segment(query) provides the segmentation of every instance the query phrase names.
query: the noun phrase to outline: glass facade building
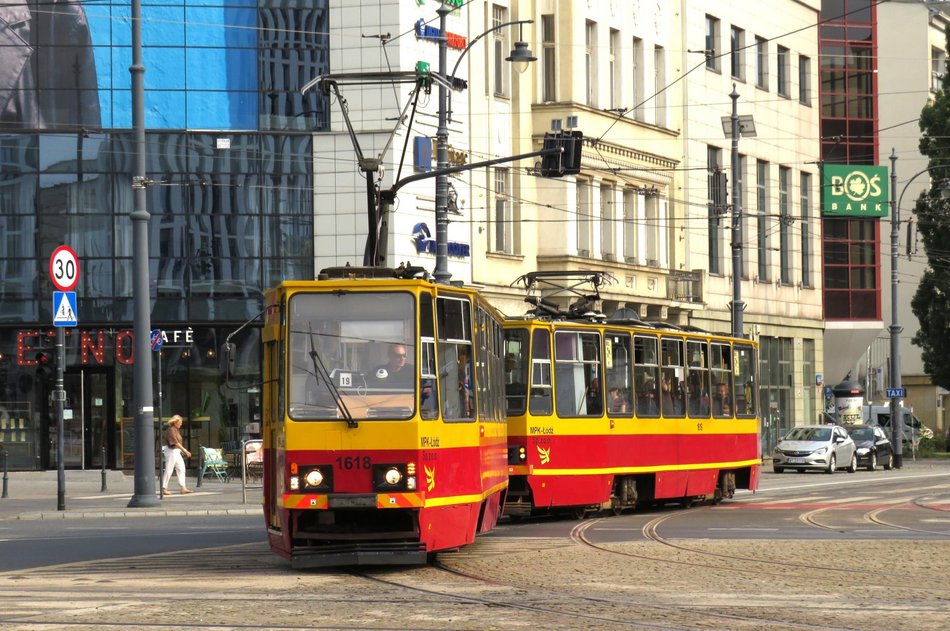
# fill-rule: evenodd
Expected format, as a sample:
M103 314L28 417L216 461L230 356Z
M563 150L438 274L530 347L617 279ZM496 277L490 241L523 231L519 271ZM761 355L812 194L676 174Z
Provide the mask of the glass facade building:
M226 336L262 311L262 291L285 278L313 279L313 187L312 132L328 130L328 101L316 90L300 96L299 87L328 70L328 1L167 0L143 3L149 265L152 328L165 330L164 346L154 357L156 408L164 419L177 412L185 417L184 435L194 453L198 444L216 446L256 433L259 416L259 360L254 326L241 331L238 366L241 387L225 383L218 353ZM0 71L0 437L11 470L56 468L56 425L50 398L55 370L52 286L48 273L49 254L61 243L74 248L80 260L77 306L79 327L66 329L65 461L67 468L132 467L132 222L134 149L131 131L131 31L127 1L31 3L0 6L0 50L6 70Z

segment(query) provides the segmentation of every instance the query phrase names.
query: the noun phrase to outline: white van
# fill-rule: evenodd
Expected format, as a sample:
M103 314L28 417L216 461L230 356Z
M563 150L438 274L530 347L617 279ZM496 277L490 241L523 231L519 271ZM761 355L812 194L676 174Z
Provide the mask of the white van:
M916 445L922 437L932 437L932 431L921 423L909 408L901 407L901 411L904 425L903 429L905 441L911 441ZM870 425L878 425L886 429L887 436L891 436L890 424L891 414L891 409L889 405L863 405L862 410L862 418L864 423Z

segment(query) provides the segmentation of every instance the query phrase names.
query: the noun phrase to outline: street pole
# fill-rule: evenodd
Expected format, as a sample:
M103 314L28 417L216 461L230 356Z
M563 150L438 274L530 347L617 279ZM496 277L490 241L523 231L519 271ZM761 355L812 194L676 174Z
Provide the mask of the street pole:
M739 183L739 161L738 146L740 133L739 118L737 110L737 103L739 96L734 85L730 97L732 101L731 124L731 137L732 213L731 239L732 257L733 296L731 308L732 312L732 336L737 337L743 337L743 313L745 306L741 296L742 261L741 256L742 241L741 236L741 201Z
M146 182L144 102L144 68L142 55L141 0L132 0L131 10L132 28L132 63L130 69L132 88L132 115L135 155L132 181L133 195L133 210L130 215L133 225L133 313L134 355L133 378L134 452L134 494L130 500L128 507L147 507L160 505L155 493L155 472L152 375L150 348L150 315L148 235L150 216L146 209Z
M65 396L64 383L65 361L65 334L63 326L57 326L55 343L56 349L56 374L53 395L57 432L57 510L65 511L65 497L64 428L64 408Z
M435 283L447 284L452 278L448 268L448 174L440 173L436 179L435 219L436 223L436 264L434 272ZM440 171L449 166L448 159L447 88L439 81L438 90L437 166ZM440 31L438 40L439 50L438 72L444 77L447 71L447 15L453 10L443 1L438 9Z
M899 326L898 311L898 255L900 211L896 196L897 182L896 165L897 157L894 147L890 156L891 166L890 184L891 208L891 310L892 322L889 328L890 334L890 388L901 388L901 370L899 337L903 327ZM902 469L902 430L903 420L901 412L900 399L896 397L890 397L891 439L894 456L894 468Z

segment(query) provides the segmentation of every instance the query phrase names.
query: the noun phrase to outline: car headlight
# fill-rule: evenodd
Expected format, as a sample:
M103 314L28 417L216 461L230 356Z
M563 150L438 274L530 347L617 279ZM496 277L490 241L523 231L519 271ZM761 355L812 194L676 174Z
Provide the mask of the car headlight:
M812 452L814 456L815 455L822 455L828 452L828 447L822 447Z
M857 454L860 455L866 455L870 450L870 449L866 447L862 447L857 449Z
M779 455L783 455L783 454L782 450L778 447L775 447L773 451L773 453Z

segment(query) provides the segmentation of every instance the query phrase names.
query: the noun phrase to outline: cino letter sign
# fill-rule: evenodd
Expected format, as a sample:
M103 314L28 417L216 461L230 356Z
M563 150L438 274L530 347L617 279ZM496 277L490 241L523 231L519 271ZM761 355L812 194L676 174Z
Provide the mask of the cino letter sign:
M888 216L888 184L886 167L861 165L824 165L822 169L822 181L824 196L822 211L825 216L845 216L875 218Z

